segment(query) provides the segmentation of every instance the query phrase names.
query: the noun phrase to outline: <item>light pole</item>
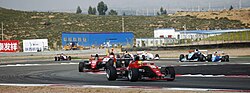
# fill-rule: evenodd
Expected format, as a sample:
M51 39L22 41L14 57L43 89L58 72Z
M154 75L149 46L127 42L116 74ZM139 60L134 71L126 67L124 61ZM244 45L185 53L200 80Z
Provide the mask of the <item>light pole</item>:
M241 9L241 0L239 0L239 9Z
M123 33L125 31L124 28L125 30L124 25L124 19L122 15L122 29Z
M4 40L3 37L3 21L2 24L2 40Z

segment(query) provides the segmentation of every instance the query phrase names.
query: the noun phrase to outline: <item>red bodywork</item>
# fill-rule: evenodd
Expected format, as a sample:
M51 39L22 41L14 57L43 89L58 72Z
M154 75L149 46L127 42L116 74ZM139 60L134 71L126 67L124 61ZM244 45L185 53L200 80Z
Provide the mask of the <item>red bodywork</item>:
M98 64L98 63L102 63L103 59L103 57L91 57L90 59L89 57L89 61L90 63L91 69L96 69Z
M154 66L156 65L152 62L151 63L145 62L141 62L140 64L140 61L135 61L131 63L130 63L127 69L128 69L128 70L132 68L142 69L144 69L142 68L146 66L150 68L150 70L152 70L156 75L160 77L164 76L161 72L158 66Z
M108 81L115 80L118 78L129 78L127 79L131 81L144 80L162 80L173 81L175 78L175 72L173 67L160 67L156 66L153 62L142 61L138 61L138 57L137 57L134 59L137 60L137 61L133 61L126 65L119 65L117 64L121 64L119 60L120 59L116 59L118 60L116 65L112 66L107 66L106 70L107 76ZM127 60L126 62L128 62ZM122 64L124 64L123 62Z
M116 62L116 58L115 57L111 57L109 54L109 56L101 57L96 57L92 55L91 56L89 59L89 65L88 65L90 70L88 71L99 71L99 69L104 67L106 63L105 61L104 63L104 59L107 58L111 58L115 61L113 62Z

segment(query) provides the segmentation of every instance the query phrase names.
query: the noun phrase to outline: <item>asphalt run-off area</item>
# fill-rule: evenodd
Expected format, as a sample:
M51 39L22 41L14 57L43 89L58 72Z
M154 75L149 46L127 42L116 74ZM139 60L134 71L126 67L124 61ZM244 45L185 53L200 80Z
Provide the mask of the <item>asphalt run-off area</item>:
M153 60L157 66L174 66L176 73L176 79L173 81L167 81L163 80L157 81L144 80L144 81L131 82L126 79L119 79L115 81L108 81L105 74L105 71L93 72L78 72L78 62L83 60L61 61L60 62L51 60L39 61L33 60L33 61L17 63L2 63L0 66L0 85L17 86L57 86L55 85L86 87L91 87L118 88L116 87L135 88L170 89L174 89L178 90L181 89L186 90L190 89L211 90L233 90L250 91L250 67L249 58L231 58L229 62L178 62L177 59L165 59L163 58L159 60Z

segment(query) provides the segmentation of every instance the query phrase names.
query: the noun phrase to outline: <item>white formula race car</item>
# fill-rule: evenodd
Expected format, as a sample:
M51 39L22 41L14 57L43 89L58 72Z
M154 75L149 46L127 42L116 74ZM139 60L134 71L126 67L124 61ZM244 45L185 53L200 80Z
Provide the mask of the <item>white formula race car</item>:
M137 54L140 58L142 60L159 60L160 58L159 54L152 55L154 54L143 51L138 51Z

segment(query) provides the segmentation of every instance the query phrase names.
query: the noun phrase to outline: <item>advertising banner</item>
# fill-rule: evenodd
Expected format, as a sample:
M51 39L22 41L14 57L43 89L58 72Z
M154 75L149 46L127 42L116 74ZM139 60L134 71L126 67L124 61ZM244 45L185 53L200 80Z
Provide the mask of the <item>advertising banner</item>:
M48 49L48 39L31 39L29 40L23 40L23 52L40 52L45 50Z
M20 50L18 49L19 47L19 41L17 40L0 40L0 52L16 52Z

